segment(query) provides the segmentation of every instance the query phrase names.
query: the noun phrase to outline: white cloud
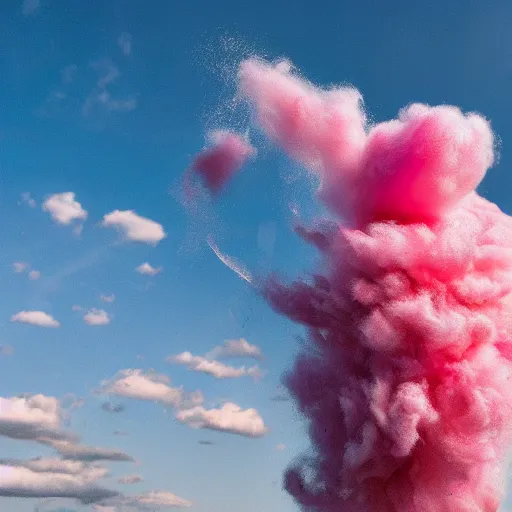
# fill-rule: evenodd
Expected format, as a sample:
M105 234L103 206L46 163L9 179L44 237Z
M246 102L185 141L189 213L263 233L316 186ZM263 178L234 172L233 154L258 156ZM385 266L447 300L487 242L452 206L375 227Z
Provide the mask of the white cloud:
M234 358L250 358L258 360L262 360L263 356L261 350L258 346L250 344L243 338L236 340L226 340L223 345L216 347L206 355L211 359Z
M69 436L61 430L61 411L59 401L54 397L39 394L18 397L4 398L0 397L0 436L3 436L15 439L38 440L43 437L58 439L63 439Z
M84 317L84 322L91 326L100 326L110 324L111 318L108 313L103 310L96 309L92 308Z
M118 373L113 379L102 382L102 386L99 392L103 394L110 394L140 400L155 401L173 407L180 407L193 406L203 403L203 398L201 392L185 393L182 388L176 388L172 387L168 384L169 380L166 376L154 373L145 373L139 369L127 369Z
M244 410L236 404L227 401L221 408L208 410L201 406L185 410L181 410L176 413L177 420L188 425L192 428L217 430L218 431L236 434L249 437L261 437L267 433L267 428L257 410L252 408Z
M189 508L194 504L190 501L179 497L172 493L165 491L158 491L155 490L134 496L120 496L104 500L95 506L97 512L110 512L147 511L155 512L169 508Z
M151 266L148 262L144 262L135 269L139 274L154 276L158 274L162 271L162 267L154 268L156 267Z
M32 280L37 280L40 278L41 274L41 272L37 270L31 270L29 273L29 279Z
M208 374L220 379L225 378L238 378L244 376L250 376L256 379L261 378L262 373L258 366L254 366L249 368L243 367L236 368L217 361L200 356L195 356L188 352L184 352L175 356L168 357L165 361L187 366L190 370Z
M118 493L101 487L79 474L34 471L25 467L18 466L0 465L0 496L15 497L46 498L50 497L59 498L75 498L86 504L92 503L118 495Z
M126 475L120 478L119 478L118 482L119 484L123 484L125 485L138 483L143 481L143 478L139 475Z
M16 273L22 273L26 271L29 267L28 263L22 262L15 262L12 264L13 270Z
M118 37L117 42L120 48L125 56L129 56L131 54L132 46L132 36L128 33L124 32Z
M106 461L133 461L133 458L120 450L107 448L86 446L71 441L56 439L58 440L46 439L44 442L59 452L63 459L76 461L91 462L103 460Z
M135 211L131 210L122 211L116 210L104 216L102 225L105 227L113 227L122 232L127 240L141 242L155 245L167 236L163 229L162 225L152 220L137 215Z
M100 297L101 300L106 303L113 303L115 300L115 294L107 295L101 294Z
M75 193L71 192L65 192L52 195L46 199L42 206L42 209L50 213L53 220L62 225L68 225L75 220L83 220L87 219L88 213L79 202L75 200Z
M40 1L38 0L23 0L22 9L22 14L26 16L33 14L38 9L40 5Z
M23 323L32 325L37 326L49 328L56 328L60 327L60 323L51 316L44 312L40 311L22 311L10 317L12 322Z
M36 201L32 198L30 193L29 192L25 192L21 194L21 198L22 202L28 205L29 207L34 208L38 205L37 204Z

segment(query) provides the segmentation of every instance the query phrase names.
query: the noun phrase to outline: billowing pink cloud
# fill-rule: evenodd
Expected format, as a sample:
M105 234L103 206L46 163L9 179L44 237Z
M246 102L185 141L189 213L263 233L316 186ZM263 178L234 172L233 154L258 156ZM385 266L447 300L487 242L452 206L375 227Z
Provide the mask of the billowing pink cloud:
M312 452L292 465L285 475L285 486L303 510L358 512L377 510L392 512L455 511L468 510L496 512L504 493L507 453L512 441L512 320L512 219L474 191L494 161L494 138L488 122L478 114L465 114L455 107L412 104L402 110L396 120L370 126L363 110L361 93L351 87L320 89L300 78L288 64L272 65L253 58L242 63L238 77L239 96L245 97L261 130L273 141L320 178L319 196L339 219L336 224L297 230L320 251L324 262L311 281L284 285L277 276L269 279L261 291L276 311L309 328L309 343L285 378L286 385L309 424ZM186 414L200 426L216 423L199 410Z

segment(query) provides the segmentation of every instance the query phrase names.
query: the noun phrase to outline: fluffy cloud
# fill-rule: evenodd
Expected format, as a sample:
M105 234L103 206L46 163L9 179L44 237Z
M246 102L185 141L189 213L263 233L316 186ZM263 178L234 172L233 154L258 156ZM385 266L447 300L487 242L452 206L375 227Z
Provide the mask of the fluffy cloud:
M85 446L72 441L62 440L42 439L41 441L55 449L62 457L62 459L86 462L103 461L128 461L133 462L134 460L131 456L119 450L109 448Z
M131 497L125 496L121 496L110 499L104 500L100 504L96 505L97 512L122 512L130 510L145 511L149 511L154 512L168 508L188 508L192 506L192 502L188 500L179 497L167 491L151 491Z
M56 328L60 327L60 323L51 316L44 312L40 311L21 311L11 317L11 322L22 323L48 328Z
M119 37L117 40L118 45L125 56L129 56L131 54L132 46L132 37L129 33L123 32Z
M250 358L258 360L262 360L263 356L261 350L258 346L250 344L245 339L241 338L237 340L226 340L223 345L215 347L213 350L208 353L206 357L210 359L237 358Z
M79 202L75 200L75 193L71 192L65 192L63 193L55 194L47 198L43 204L42 209L50 213L53 220L62 225L68 225L75 220L84 220L88 217L88 212L82 208L82 206Z
M138 273L145 275L155 276L156 275L162 271L162 267L154 268L156 267L151 266L148 262L144 262L135 269Z
M29 267L28 263L24 262L15 262L12 264L13 270L16 273L22 273L26 271Z
M162 225L152 220L137 215L135 211L131 210L120 211L116 210L104 216L102 225L105 227L114 227L124 234L124 237L128 240L156 245L167 236L163 229Z
M6 436L14 439L39 440L42 438L59 439L65 439L70 436L61 430L61 410L59 402L56 398L39 394L8 398L4 398L0 397L0 436Z
M128 484L133 484L138 483L143 481L143 478L139 475L127 475L120 478L119 477L118 483L127 485Z
M106 489L79 474L34 471L25 467L4 465L0 465L0 496L8 497L55 498L74 498L85 504L89 504L117 496L117 492Z
M91 326L99 326L106 325L110 323L111 318L108 313L103 310L96 309L92 308L84 317L84 322Z
M113 303L115 300L115 296L114 294L108 295L101 294L100 297L101 300L106 303Z
M200 356L195 356L188 352L184 352L175 356L171 356L166 359L166 361L187 366L190 370L208 374L220 379L227 378L238 378L244 376L251 376L256 380L262 376L262 373L258 366L254 366L249 368L242 367L236 368L217 361Z
M100 393L121 396L134 399L152 401L156 401L168 406L177 407L182 407L198 405L204 401L201 392L185 393L182 388L175 388L168 385L169 379L165 376L153 373L145 373L139 369L127 369L118 373L113 379L102 382L102 386L99 391Z
M248 437L263 437L267 432L267 428L264 424L263 420L256 409L249 409L243 410L236 404L227 401L221 408L208 410L201 406L179 411L176 414L177 420L188 425L192 428L217 430L218 431L236 434Z

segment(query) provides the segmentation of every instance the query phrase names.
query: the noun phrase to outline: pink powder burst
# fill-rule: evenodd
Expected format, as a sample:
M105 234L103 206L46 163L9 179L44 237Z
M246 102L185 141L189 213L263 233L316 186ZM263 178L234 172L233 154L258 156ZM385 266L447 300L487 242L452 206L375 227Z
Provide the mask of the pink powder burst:
M335 223L295 229L306 242L313 244L324 258L312 282L283 283L277 276L270 277L261 291L276 311L307 327L310 342L283 380L308 423L312 449L286 471L285 487L305 512L497 512L506 486L506 455L512 443L512 219L475 191L494 159L494 138L488 122L478 114L465 114L455 107L412 104L400 112L397 120L370 126L363 111L361 94L351 87L321 90L294 74L290 66L272 65L253 58L240 64L239 92L251 106L258 125L270 139L320 178L319 196L340 219Z
M227 131L213 131L209 137L212 147L205 149L196 156L192 165L192 169L198 173L202 178L205 185L212 193L218 193L232 177L236 173L244 166L248 159L254 156L256 152L254 148L242 137L235 133Z

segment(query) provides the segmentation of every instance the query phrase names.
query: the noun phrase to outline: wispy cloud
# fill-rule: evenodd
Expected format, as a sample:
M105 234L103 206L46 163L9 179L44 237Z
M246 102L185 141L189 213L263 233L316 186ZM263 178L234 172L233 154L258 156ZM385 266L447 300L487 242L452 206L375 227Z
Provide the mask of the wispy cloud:
M60 327L60 323L47 313L40 311L21 311L11 317L11 322L22 323L48 328L56 328Z
M107 295L101 294L100 297L101 300L106 303L113 303L115 300L115 294L111 293L113 294Z
M201 356L195 356L188 352L184 352L174 356L170 356L165 360L168 362L183 365L194 371L208 374L220 379L231 378L238 378L244 376L248 376L252 377L256 380L262 377L262 372L258 366L253 366L249 368L243 367L236 368L214 360Z
M126 485L130 484L134 484L138 483L143 482L143 478L139 475L127 475L118 479L118 483Z
M115 413L119 413L124 411L125 410L125 406L121 404L115 405L114 405L109 402L106 402L102 404L101 408L106 412Z
M190 501L179 497L172 493L165 491L154 491L156 490L133 496L120 496L108 499L102 500L101 504L95 505L96 512L119 512L131 510L136 510L142 512L154 512L171 508L189 508L194 504Z
M30 193L28 192L23 192L20 197L22 202L32 208L35 208L37 205L36 201L32 198Z
M40 1L38 0L23 0L22 7L22 14L26 16L28 16L34 14L38 9L40 5Z
M13 270L16 273L22 273L26 271L29 267L28 263L24 262L15 262L12 264Z
M215 359L242 358L250 358L258 360L263 360L263 355L261 349L256 345L250 344L245 338L239 338L241 339L227 340L221 345L216 347L206 355L208 358Z
M126 240L146 243L152 245L156 245L167 236L162 225L150 219L140 216L133 210L120 211L116 210L105 215L102 224L103 227L114 227L123 234Z
M40 278L41 274L41 272L37 270L31 270L28 275L30 280L37 280Z
M236 404L227 401L222 407L208 410L201 406L176 412L176 419L181 422L186 424L192 428L201 429L207 429L236 434L248 437L261 437L265 435L268 430L257 410L252 408L244 410Z
M109 324L111 320L111 316L103 310L99 309L95 309L93 308L87 312L84 316L84 322L91 326L101 326Z
M117 41L118 45L125 56L129 56L131 54L132 48L132 37L129 33L125 32L124 32L118 37Z
M278 443L280 444L276 445L275 450L278 451L284 451L286 449L286 445L282 443Z
M82 108L82 115L85 117L90 117L96 107L98 107L109 112L129 112L133 110L137 107L137 98L134 96L129 96L121 99L112 97L112 96L107 90L103 90L99 91L92 91L87 97Z
M121 462L125 461L132 462L135 460L129 455L120 450L100 447L93 447L79 444L72 441L56 439L42 439L41 441L55 449L65 460L72 460L85 462L106 461L116 461Z
M109 59L103 59L98 61L92 62L90 65L98 74L97 86L101 89L104 89L108 85L115 81L120 75L118 67Z
M75 192L65 192L52 195L46 199L42 206L42 210L49 212L53 220L62 225L69 225L75 220L85 221L87 219L88 213L79 202L75 200Z
M158 267L156 268L151 265L147 262L144 262L135 269L139 274L154 276L158 274L162 271L162 267Z

